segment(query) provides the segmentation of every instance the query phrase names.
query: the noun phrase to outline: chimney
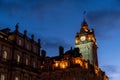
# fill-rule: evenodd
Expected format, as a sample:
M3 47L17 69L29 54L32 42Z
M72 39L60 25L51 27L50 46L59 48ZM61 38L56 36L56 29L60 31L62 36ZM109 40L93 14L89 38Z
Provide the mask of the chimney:
M41 53L42 58L45 59L46 55L46 51L44 50L42 50Z
M24 36L28 35L27 34L27 30L24 30Z
M80 54L79 52L79 48L74 48L74 55L76 56Z
M34 35L32 33L31 38L33 42L34 40Z
M40 39L38 39L38 46L41 47L40 44Z
M64 48L61 46L59 46L59 56L62 57L64 53Z
M17 23L15 27L15 31L18 32L19 26L18 24L20 23Z
M39 56L40 54L40 47L41 49L40 39L38 39L38 48L39 46L38 51Z

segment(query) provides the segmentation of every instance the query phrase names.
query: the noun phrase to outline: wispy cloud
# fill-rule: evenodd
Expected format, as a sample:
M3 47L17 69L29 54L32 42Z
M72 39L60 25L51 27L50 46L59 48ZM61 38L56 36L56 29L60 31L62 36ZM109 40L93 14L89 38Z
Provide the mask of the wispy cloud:
M68 44L62 39L55 37L46 37L48 38L43 38L42 40L42 44L44 47L45 48L56 48L57 47L58 48L60 46L67 47L71 46Z
M116 65L105 65L100 67L102 68L102 69L106 71L109 78L109 80L119 80L120 78L120 74L119 67Z
M111 33L110 32L114 31L115 30L120 29L119 25L120 19L120 14L119 16L120 12L120 11L109 11L101 10L99 11L91 11L87 13L87 19L90 24L94 24L91 26L96 30L96 34L99 35L99 38L105 39L109 39L113 36L109 34Z

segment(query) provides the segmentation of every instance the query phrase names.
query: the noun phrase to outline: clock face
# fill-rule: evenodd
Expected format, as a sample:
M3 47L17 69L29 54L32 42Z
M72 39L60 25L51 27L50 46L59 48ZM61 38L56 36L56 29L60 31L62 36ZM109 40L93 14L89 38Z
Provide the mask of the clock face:
M86 40L86 36L81 36L80 39L82 41Z

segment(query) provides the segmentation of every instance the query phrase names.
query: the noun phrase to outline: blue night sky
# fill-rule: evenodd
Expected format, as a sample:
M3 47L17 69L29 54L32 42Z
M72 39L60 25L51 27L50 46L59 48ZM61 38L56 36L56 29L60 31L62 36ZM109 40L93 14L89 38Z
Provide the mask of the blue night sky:
M74 40L76 33L80 30L81 26L80 26L82 21L84 17L83 12L86 11L86 13L85 17L87 22L89 26L89 29L94 28L95 32L95 34L98 46L98 51L99 67L106 72L109 77L110 80L119 80L120 78L120 63L119 65L120 57L119 59L120 53L119 54L120 46L120 19L120 0L0 0L0 29L7 27L11 28L12 32L15 28L16 23L19 23L19 30L22 34L24 30L28 30L28 36L30 36L34 33L36 41L39 37L41 39L42 49L44 49L47 51L47 55L50 56L58 55L58 48L60 45L65 47L65 51L70 49L70 47L74 47Z

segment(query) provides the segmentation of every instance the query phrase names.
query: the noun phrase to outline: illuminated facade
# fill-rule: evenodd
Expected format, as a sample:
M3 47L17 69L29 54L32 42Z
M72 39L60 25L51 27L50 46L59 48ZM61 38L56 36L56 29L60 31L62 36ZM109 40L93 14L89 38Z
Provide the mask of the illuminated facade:
M108 78L104 72L98 67L97 56L97 48L96 41L94 35L94 30L88 30L88 26L86 22L84 21L82 24L82 26L80 32L78 32L76 37L75 40L76 40L75 47L73 50L71 47L71 49L65 52L64 53L64 49L61 45L59 48L59 54L58 56L50 57L46 56L46 52L45 50L41 50L40 39L38 39L38 42L34 41L34 35L31 35L31 38L27 37L27 32L25 29L24 34L20 33L18 29L19 28L17 24L15 27L15 30L12 32L11 33L9 28L8 28L1 30L0 31L0 80L108 80Z
M82 54L83 58L83 59L88 60L89 60L91 65L95 65L98 66L97 51L97 46L95 37L93 28L92 30L90 30L88 29L88 25L86 21L84 20L81 25L81 28L79 32L77 32L75 39L75 47L80 49L80 53Z

